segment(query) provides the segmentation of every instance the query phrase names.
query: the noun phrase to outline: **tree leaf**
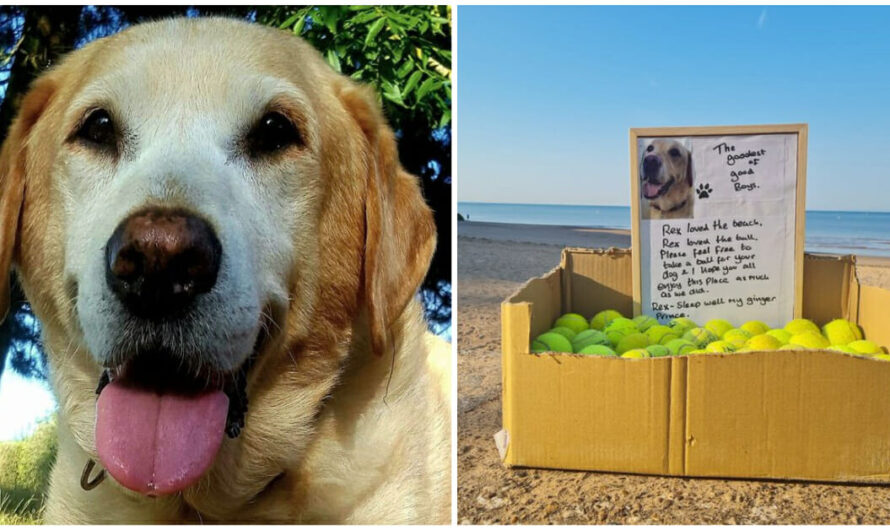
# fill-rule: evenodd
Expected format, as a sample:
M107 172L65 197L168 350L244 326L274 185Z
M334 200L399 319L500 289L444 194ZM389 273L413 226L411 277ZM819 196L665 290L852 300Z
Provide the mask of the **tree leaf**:
M420 70L416 70L408 79L405 84L403 92L403 96L407 96L416 85L424 73Z
M418 89L416 95L417 101L420 102L429 92L435 88L436 82L434 78L430 77L424 81Z
M386 22L385 18L381 17L376 21L370 27L367 35L364 42L365 46L368 46L377 36L383 28L383 27Z
M304 16L300 17L296 24L294 25L293 29L293 33L296 35L301 35L306 21L306 15L302 15Z
M341 67L339 58L332 48L326 51L326 57L327 61L335 71L341 72Z
M279 25L279 29L286 29L290 27L299 17L299 13L295 13Z

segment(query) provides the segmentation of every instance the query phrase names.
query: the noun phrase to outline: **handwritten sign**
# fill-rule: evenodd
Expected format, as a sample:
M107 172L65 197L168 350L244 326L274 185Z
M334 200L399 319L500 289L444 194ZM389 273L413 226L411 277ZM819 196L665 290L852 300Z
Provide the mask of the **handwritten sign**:
M776 327L800 315L803 241L806 125L782 126L631 130L633 203L634 287L635 313L650 315L664 323L675 317L687 317L702 323L713 318L725 318L737 325L749 320L759 320Z

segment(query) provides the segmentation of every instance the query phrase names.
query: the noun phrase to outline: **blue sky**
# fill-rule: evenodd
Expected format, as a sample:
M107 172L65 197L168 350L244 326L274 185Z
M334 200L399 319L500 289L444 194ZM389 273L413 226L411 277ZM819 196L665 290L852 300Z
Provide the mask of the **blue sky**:
M20 438L26 436L32 432L37 422L49 416L56 408L55 401L46 382L23 378L10 367L8 355L6 368L0 378L0 419L0 441Z
M589 6L553 7L497 7L461 6L458 10L458 162L457 185L458 201L629 205L628 129L634 127L795 123L809 123L807 209L890 211L890 174L884 162L890 141L890 7L611 7Z

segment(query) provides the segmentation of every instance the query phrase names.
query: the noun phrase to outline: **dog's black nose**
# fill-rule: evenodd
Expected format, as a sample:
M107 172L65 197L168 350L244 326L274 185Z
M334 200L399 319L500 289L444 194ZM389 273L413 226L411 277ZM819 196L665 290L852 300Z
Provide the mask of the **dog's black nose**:
M216 282L222 253L221 245L211 226L205 221L183 210L162 208L148 208L130 216L118 226L106 245L106 279L109 286L130 312L142 318L157 320L175 317L187 307L197 295L210 291Z
M661 166L661 162L660 158L654 155L647 155L643 160L643 177L653 177L657 176L658 171Z

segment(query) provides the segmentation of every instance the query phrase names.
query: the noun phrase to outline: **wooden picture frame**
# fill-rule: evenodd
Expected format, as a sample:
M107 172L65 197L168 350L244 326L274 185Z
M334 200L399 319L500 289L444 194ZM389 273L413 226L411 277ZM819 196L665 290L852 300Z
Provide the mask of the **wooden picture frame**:
M638 149L640 139L651 138L662 138L765 135L776 134L797 136L795 209L794 266L794 287L793 318L800 318L802 314L803 297L802 288L805 235L805 213L807 142L808 128L807 124L780 124L772 125L717 126L687 127L637 128L630 129L631 217L632 232L631 241L633 254L632 273L633 316L642 314L641 218L640 161Z

